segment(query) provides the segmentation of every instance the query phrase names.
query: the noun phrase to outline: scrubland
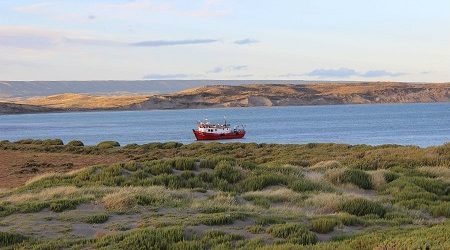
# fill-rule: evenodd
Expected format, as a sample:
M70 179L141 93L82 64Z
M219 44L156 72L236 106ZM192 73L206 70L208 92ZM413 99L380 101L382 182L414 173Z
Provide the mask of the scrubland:
M380 146L327 144L288 145L243 143L195 143L184 145L177 142L121 145L113 141L99 143L95 146L85 146L78 141L64 143L59 140L24 140L16 142L0 141L0 152L22 152L63 154L82 156L117 157L118 162L91 166L54 173L43 173L38 170L35 176L20 186L0 190L0 248L9 249L427 249L450 249L450 144L426 148L411 146L387 145Z

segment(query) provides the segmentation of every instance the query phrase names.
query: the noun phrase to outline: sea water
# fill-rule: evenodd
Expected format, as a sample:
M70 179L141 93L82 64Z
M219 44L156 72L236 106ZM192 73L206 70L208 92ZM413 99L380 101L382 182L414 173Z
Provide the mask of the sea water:
M66 142L76 139L90 145L107 140L114 140L123 144L175 141L185 143L190 143L196 141L192 131L197 121L206 118L215 123L223 123L224 116L231 125L244 124L247 132L244 139L231 141L245 142L293 144L302 143L318 143L322 142L377 145L388 144L417 145L423 147L443 144L450 141L450 103L434 103L430 104L387 104L365 105L343 105L276 107L201 109L137 111L51 113L12 115L0 115L0 140L16 140L28 138L38 139L61 138Z

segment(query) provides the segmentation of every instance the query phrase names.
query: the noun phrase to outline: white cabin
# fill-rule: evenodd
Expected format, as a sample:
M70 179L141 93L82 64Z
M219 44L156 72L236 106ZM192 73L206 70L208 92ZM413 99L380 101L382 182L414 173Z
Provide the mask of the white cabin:
M197 128L199 132L210 133L220 134L229 133L231 132L230 125L231 124L212 124L207 121L202 121L204 122L198 122L197 127Z

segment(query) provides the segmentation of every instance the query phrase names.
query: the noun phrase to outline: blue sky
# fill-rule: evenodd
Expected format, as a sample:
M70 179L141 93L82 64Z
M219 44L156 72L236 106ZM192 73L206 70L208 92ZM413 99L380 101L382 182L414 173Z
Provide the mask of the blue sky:
M0 80L86 80L157 79L276 79L341 80L439 82L450 81L450 1L446 0L340 0L283 0L279 1L259 0L189 0L169 1L143 0L95 0L62 1L17 0L13 1L0 1Z

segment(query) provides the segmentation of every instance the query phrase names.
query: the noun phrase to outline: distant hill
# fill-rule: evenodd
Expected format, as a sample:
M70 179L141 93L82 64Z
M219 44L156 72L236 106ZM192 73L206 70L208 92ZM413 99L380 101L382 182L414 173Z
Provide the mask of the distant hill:
M12 103L0 102L0 115L5 114L13 114L32 113L53 112L62 111L58 109L57 109L31 105L19 104Z
M398 83L361 83L345 84L327 83L325 84L304 84L292 85L274 84L229 86L225 85L201 87L182 91L172 94L151 96L147 101L131 105L129 109L203 108L214 107L241 107L264 106L285 106L308 105L353 104L390 103L413 103L436 102L450 102L450 83L446 84L420 84Z
M311 83L306 81L262 80L136 80L132 81L0 81L0 98L8 98L46 96L67 93L74 93L92 95L119 95L142 94L164 94L179 91L185 89L208 85L214 85L218 84L223 85L264 84L272 83L279 84L289 84Z
M434 84L387 83L326 83L321 84L251 84L235 86L223 85L214 85L189 89L169 94L139 95L103 96L72 94L65 94L31 98L19 100L14 103L25 105L16 107L13 113L19 113L18 109L23 108L23 112L34 112L33 108L41 107L51 111L122 110L180 109L189 108L247 107L264 106L326 105L335 104L363 104L386 103L414 103L437 102L450 102L450 83Z
M128 96L124 95L120 96L99 96L78 94L66 93L68 94L53 95L45 97L36 97L27 99L22 101L18 101L18 103L37 106L44 106L42 107L70 110L103 110L120 108L147 101L149 98L149 96L141 95L134 95Z

